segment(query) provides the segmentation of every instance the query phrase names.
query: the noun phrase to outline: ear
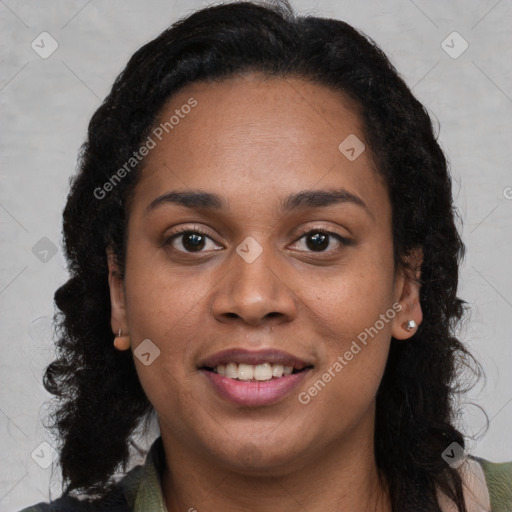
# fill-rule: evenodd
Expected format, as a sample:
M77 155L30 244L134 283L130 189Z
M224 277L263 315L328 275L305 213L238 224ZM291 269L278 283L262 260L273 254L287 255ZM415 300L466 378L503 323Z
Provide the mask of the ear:
M124 285L123 278L113 252L110 246L107 250L107 257L109 273L108 279L110 291L111 311L111 325L112 331L116 337L120 328L125 334L128 331L126 317Z
M421 285L419 281L421 276L421 265L423 261L423 252L421 248L417 248L412 250L406 259L411 268L399 267L395 280L395 301L401 305L401 309L393 319L392 336L397 339L402 340L407 339L413 336L417 330L417 326L409 331L404 327L409 320L414 320L419 327L423 319L423 315L420 303L420 291Z

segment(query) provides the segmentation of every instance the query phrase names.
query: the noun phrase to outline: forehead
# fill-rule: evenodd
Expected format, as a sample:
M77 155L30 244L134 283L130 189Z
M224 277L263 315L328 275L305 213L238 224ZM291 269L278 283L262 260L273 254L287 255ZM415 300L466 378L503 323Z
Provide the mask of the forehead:
M143 195L147 200L170 189L204 188L226 194L231 202L236 197L247 199L250 193L253 199L286 195L298 189L315 188L316 183L323 188L343 186L351 192L367 196L371 202L388 200L385 186L373 165L370 153L365 147L365 137L357 106L350 98L327 87L299 78L268 78L253 72L214 82L199 82L188 85L169 100L162 109L151 133L156 145L145 158L142 172L137 187L139 196Z

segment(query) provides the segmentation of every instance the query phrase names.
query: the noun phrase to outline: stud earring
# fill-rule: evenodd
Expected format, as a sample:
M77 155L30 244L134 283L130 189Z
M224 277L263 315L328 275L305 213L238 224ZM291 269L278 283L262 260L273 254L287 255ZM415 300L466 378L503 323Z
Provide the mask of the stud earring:
M413 320L409 320L404 324L404 328L408 331L410 331L414 330L417 326L416 322Z
M117 337L114 340L114 345L116 349L121 351L129 349L130 345L130 341L129 336L125 335L124 337L122 334L122 330L121 327L118 331Z

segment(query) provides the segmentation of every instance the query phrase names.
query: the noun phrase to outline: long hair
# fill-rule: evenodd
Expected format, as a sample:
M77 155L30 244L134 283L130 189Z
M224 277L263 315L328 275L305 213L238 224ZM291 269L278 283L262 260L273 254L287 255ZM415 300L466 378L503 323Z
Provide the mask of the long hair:
M114 483L112 476L120 468L126 468L135 430L155 412L139 382L131 352L120 353L114 348L110 322L110 304L106 247L112 247L122 272L126 246L127 205L141 170L139 163L105 195L97 192L132 156L147 137L165 103L181 89L192 82L219 80L244 72L259 72L270 77L300 77L329 87L356 101L376 171L385 180L392 207L392 226L395 263L407 267L407 257L416 247L423 250L420 299L424 319L414 337L405 343L392 338L389 358L376 400L375 458L379 471L388 484L394 510L437 511L436 488L441 490L465 512L460 474L443 460L441 453L454 441L464 447L464 436L455 428L453 404L458 370L472 357L453 333L465 310L465 302L457 297L458 270L465 249L458 233L449 172L426 109L418 102L383 52L373 41L343 21L295 14L285 0L274 6L238 2L204 8L178 21L134 54L91 119L63 217L64 242L70 277L56 292L57 359L47 366L44 378L45 389L56 396L51 428L58 430L60 463L66 493L80 491L83 496L105 496Z

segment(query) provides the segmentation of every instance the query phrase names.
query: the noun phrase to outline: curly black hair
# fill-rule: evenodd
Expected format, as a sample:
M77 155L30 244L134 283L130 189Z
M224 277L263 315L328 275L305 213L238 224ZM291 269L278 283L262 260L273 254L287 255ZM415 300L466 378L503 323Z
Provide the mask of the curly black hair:
M114 487L113 473L128 466L135 430L155 412L139 382L131 351L118 352L113 345L106 248L112 248L122 274L130 200L144 161L138 164L106 193L103 185L132 157L150 133L165 103L186 85L199 81L219 81L243 72L257 72L269 77L298 77L326 86L351 98L358 107L368 147L377 171L386 183L391 203L395 263L408 268L408 257L414 249L422 248L420 301L424 317L418 331L408 343L392 338L389 357L376 402L375 456L378 468L388 484L394 511L440 511L436 496L436 487L453 500L460 512L466 512L460 474L442 460L441 453L454 441L465 447L464 437L455 426L457 410L452 399L459 390L458 371L473 359L454 333L468 306L457 295L458 271L465 250L456 226L457 214L453 201L450 175L429 116L377 44L347 23L338 20L296 15L285 0L273 6L252 2L237 2L207 7L181 19L134 54L113 84L112 90L92 117L63 215L64 244L70 279L56 291L57 358L46 369L43 382L56 404L50 416L61 443L59 451L64 493L81 492L83 497L103 497Z

